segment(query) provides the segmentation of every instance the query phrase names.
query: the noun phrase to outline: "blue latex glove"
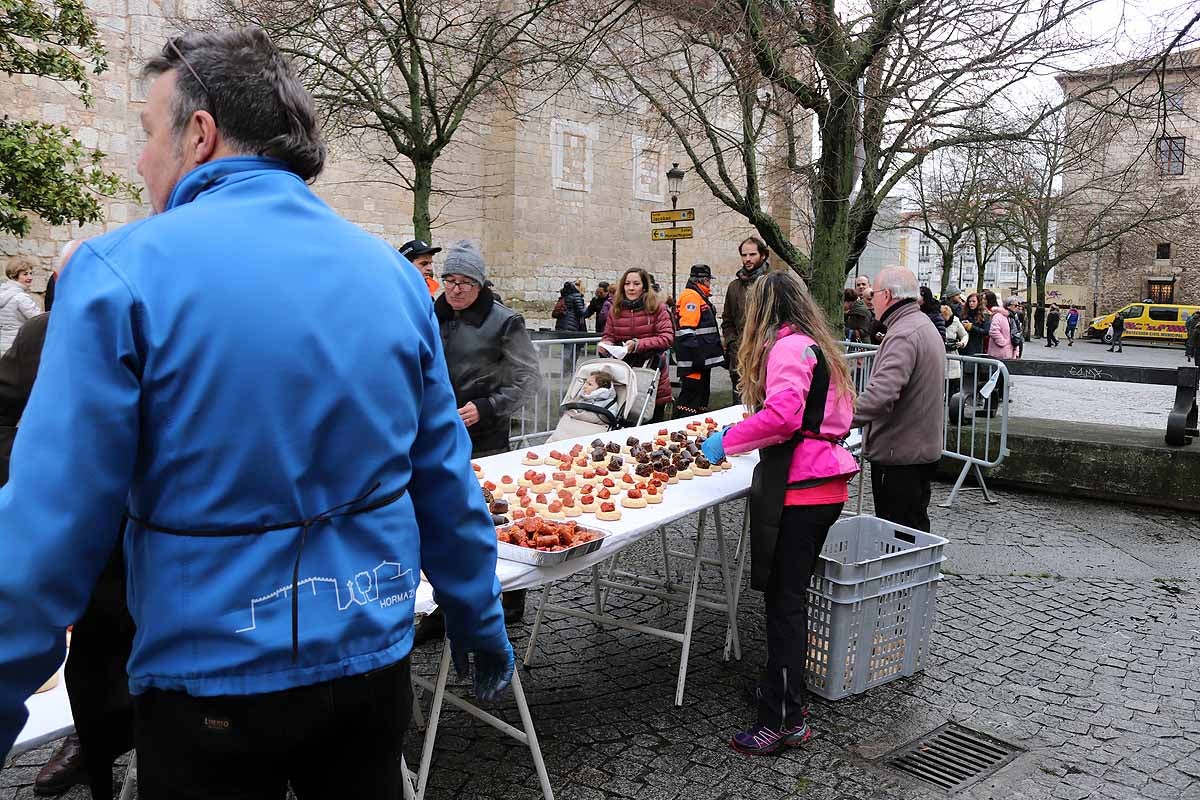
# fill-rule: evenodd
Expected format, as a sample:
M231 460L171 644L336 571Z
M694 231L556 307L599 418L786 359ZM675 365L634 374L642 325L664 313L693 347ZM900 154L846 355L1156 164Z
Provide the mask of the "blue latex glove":
M706 438L701 445L701 450L705 457L712 463L717 463L724 459L726 454L723 445L723 438L725 434L725 430L721 430L713 433Z
M470 668L469 656L473 654L474 660L473 686L475 696L481 701L490 702L498 698L511 681L515 666L514 652L510 643L506 639L503 651L489 650L459 651L452 647L452 661L459 677L465 677Z

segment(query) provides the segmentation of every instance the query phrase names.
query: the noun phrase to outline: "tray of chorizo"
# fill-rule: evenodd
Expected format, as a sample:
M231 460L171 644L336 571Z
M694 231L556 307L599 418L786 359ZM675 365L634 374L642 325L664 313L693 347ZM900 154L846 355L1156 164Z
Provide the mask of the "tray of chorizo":
M606 534L599 530L578 525L575 521L560 522L534 515L523 518L512 524L497 527L498 555L502 559L540 566L551 566L593 552L601 547Z

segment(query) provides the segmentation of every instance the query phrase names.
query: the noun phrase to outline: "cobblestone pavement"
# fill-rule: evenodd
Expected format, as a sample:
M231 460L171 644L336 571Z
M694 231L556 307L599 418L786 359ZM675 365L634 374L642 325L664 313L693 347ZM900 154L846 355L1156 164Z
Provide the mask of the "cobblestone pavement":
M986 506L976 492L966 493L954 511L934 507L934 531L950 537L929 661L924 672L846 700L813 703L814 740L779 757L752 759L728 750L727 736L752 719L744 691L765 659L760 593L747 591L742 600L743 661L721 662L725 626L717 612L699 611L683 708L672 705L679 648L666 640L557 617L550 617L538 642L537 662L523 677L555 792L560 800L704 798L800 798L816 800L928 800L944 796L878 764L877 757L951 719L1016 744L1026 752L993 776L955 796L966 800L1200 798L1200 516L1000 491L998 506ZM443 715L428 797L517 799L539 797L529 755L521 746L459 712L448 709ZM32 797L30 781L52 750L44 747L0 772L0 800ZM613 594L617 614L651 624L682 626L682 609ZM557 586L555 601L585 603L591 593L580 579ZM656 548L648 546L633 559L648 573L660 568ZM435 652L422 650L416 657L418 670L432 675ZM670 534L681 548L692 532L679 525ZM418 764L420 743L410 735L408 762ZM499 715L516 722L512 701L500 704ZM514 646L522 653L528 633L514 628ZM68 798L87 798L79 787Z

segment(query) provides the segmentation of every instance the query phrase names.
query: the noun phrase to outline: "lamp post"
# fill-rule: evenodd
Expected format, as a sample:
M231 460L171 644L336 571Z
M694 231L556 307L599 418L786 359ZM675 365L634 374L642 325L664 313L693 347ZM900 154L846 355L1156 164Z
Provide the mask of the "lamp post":
M679 167L678 162L674 162L672 168L667 171L668 191L671 197L672 209L676 210L679 195L681 191L681 186L685 173ZM677 288L677 241L672 238L672 276L671 283L673 300L678 297ZM672 229L676 226L676 221L671 222Z

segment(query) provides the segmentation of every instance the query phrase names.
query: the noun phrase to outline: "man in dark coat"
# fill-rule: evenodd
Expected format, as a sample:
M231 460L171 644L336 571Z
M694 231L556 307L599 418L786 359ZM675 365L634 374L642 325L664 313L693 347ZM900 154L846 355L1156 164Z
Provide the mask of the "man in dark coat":
M677 327L674 343L675 356L678 364L681 390L675 404L674 417L678 418L699 414L709 410L711 369L724 363L723 349L717 325L716 309L711 301L711 268L705 264L692 265L687 283L679 298L677 308Z
M1057 304L1051 304L1046 317L1046 347L1051 347L1056 346L1060 343L1056 336L1057 330L1060 323L1061 315Z
M584 315L584 320L596 314L595 331L598 334L602 334L607 320L607 315L605 312L606 302L609 298L609 283L605 281L601 281L598 285L595 293L588 305Z
M471 439L473 459L508 451L511 416L538 392L540 384L539 361L521 314L496 302L489 288L482 256L471 242L459 241L448 248L443 267L444 292L434 302L434 311L439 323L444 353L459 412ZM415 631L413 646L441 640L445 633L445 621L439 610L424 618ZM502 594L505 621L510 624L522 620L527 590L516 590Z
M745 322L746 300L749 290L753 282L770 270L767 245L760 238L751 236L739 245L739 254L743 265L727 289L721 316L721 331L725 349L727 363L734 392L738 391L740 379L737 369L737 351Z

